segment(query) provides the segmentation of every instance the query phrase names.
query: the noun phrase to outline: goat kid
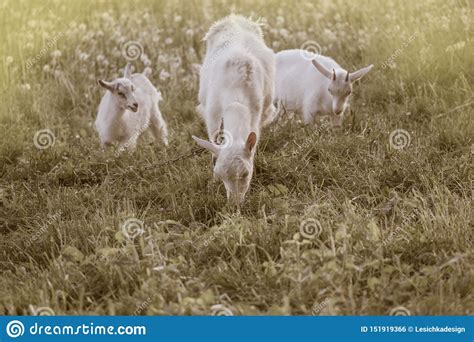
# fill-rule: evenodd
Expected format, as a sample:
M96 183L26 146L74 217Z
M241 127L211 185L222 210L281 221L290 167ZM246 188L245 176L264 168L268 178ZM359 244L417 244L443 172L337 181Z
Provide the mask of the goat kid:
M214 24L205 37L206 45L206 55L200 73L199 103L198 112L206 123L209 141L192 136L199 145L207 149L215 156L214 177L223 181L229 200L236 204L242 203L251 183L254 165L254 157L260 134L260 130L263 125L272 121L276 111L273 105L275 61L273 51L265 45L262 31L259 24L241 16L231 15ZM224 142L220 145L216 143L216 137L223 132Z
M107 90L101 101L99 106L98 113L95 123L95 127L99 135L102 147L104 148L115 143L119 144L118 152L127 149L134 150L136 146L138 139L142 133L150 129L154 137L159 140L166 146L168 145L168 136L167 125L163 118L158 105L161 99L161 95L144 74L135 73L131 75L131 65L129 62L125 67L123 77L114 80L109 82L102 80L97 80L98 84Z
M353 90L353 83L359 80L371 70L373 64L351 73L343 68L331 58L324 56L313 54L309 57L307 51L294 49L282 51L276 54L276 101L289 110L298 112L303 114L303 119L306 124L312 124L318 116L329 115L333 126L338 127L342 125L344 112L348 105L350 96Z

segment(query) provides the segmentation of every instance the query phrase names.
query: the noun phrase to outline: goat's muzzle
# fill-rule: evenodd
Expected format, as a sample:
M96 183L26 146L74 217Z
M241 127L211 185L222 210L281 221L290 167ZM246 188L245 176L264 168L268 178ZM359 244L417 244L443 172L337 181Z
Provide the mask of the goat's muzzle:
M138 105L139 104L135 103L132 105L128 106L128 108L132 111L136 113L138 110Z

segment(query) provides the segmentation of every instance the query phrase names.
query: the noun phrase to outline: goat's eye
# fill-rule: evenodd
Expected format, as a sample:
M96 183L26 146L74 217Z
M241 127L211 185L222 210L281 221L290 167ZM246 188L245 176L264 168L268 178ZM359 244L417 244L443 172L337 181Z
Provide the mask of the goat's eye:
M330 88L328 88L328 91L331 95L332 93L332 92Z
M119 92L118 95L123 98L125 98L125 94L121 92Z
M249 172L248 171L244 171L241 176L242 179L244 179L248 177L249 176Z

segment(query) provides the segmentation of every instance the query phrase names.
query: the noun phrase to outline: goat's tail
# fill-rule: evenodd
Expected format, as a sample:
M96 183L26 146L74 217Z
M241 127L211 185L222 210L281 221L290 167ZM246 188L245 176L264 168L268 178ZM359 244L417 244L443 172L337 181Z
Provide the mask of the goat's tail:
M231 59L226 62L226 66L227 72L232 74L232 79L236 80L240 80L244 82L250 82L254 78L255 70L255 61L249 56L242 55L244 56L235 56Z

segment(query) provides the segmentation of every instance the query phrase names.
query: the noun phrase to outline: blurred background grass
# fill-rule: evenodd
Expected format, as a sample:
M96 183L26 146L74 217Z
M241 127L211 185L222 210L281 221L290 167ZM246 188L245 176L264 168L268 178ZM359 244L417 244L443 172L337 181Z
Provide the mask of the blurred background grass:
M209 314L213 304L222 303L236 314L388 314L392 308L402 305L413 314L473 314L474 304L472 188L474 119L472 106L473 62L472 4L467 1L270 1L23 1L3 1L0 5L0 102L0 314L31 314L34 307L50 307L58 314L132 314L146 302L141 314ZM214 21L232 12L263 19L266 43L276 51L298 47L313 41L349 71L373 63L375 68L356 88L343 132L313 131L295 120L282 120L264 131L256 162L256 171L247 203L238 215L227 208L223 186L210 182L209 156L203 155L158 168L143 170L192 149L191 134L204 135L204 128L196 114L199 64L206 49L201 39ZM133 155L102 154L93 124L101 94L95 82L97 78L113 79L126 64L120 49L129 40L139 41L145 52L134 64L136 69L152 68L151 80L163 93L162 111L170 127L171 147L165 152L146 140ZM145 233L130 242L121 233L121 225L130 216L144 221ZM400 151L389 148L389 133L401 127L411 134L411 145ZM318 239L304 239L299 233L299 224L308 218L317 219L323 228ZM51 148L39 151L32 142L36 131L46 128L54 132L55 142Z

